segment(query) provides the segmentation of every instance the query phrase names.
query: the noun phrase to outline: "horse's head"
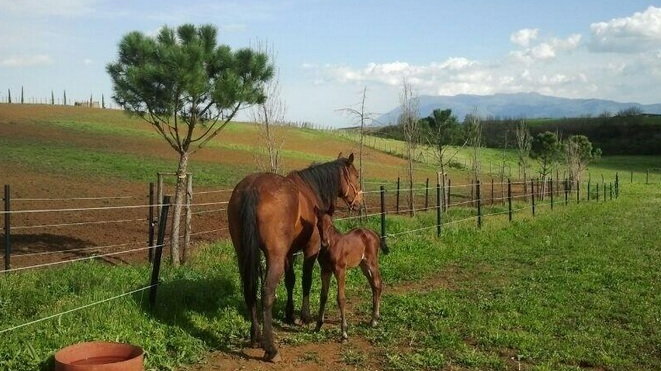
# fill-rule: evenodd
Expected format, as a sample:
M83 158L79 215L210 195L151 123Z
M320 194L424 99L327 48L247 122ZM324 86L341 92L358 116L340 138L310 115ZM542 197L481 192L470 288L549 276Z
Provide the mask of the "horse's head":
M363 195L360 186L358 172L353 164L354 158L353 152L348 158L343 159L340 152L338 159L344 160L344 165L342 168L340 178L340 193L338 196L346 202L350 209L355 210L359 208L362 202Z
M316 215L317 223L317 227L319 232L321 243L321 248L328 248L330 245L330 236L333 225L331 217L326 211L321 210L314 205L314 211Z

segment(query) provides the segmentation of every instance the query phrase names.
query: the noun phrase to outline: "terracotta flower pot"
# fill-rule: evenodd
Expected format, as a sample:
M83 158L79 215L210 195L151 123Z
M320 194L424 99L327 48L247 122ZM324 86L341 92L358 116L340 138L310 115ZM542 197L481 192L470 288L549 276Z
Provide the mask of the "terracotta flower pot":
M108 342L87 342L75 344L64 348L55 354L55 371L144 371L144 353L142 348L133 345L127 344Z

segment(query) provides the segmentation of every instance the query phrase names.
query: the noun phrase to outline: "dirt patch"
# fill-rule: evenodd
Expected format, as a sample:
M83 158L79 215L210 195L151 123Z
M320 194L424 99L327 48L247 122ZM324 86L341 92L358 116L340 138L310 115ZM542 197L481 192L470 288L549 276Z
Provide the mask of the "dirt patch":
M217 352L211 353L203 363L184 369L190 371L227 370L312 370L327 371L332 369L349 370L353 369L370 370L377 370L383 368L373 346L365 339L354 336L348 343L332 342L312 343L300 345L280 345L279 349L282 361L275 364L262 361L263 349L245 349L231 353Z

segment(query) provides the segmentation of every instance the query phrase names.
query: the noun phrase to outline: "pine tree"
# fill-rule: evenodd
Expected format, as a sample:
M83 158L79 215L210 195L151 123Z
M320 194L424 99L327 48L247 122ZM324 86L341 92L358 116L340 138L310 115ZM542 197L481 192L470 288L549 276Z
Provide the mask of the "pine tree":
M108 65L107 70L113 82L114 100L127 111L140 117L152 125L179 155L170 251L173 265L178 265L181 261L179 253L179 223L186 187L185 181L190 156L219 134L243 106L265 102L263 86L273 76L273 69L266 54L247 49L232 51L229 46L217 44L217 29L212 25L197 26L187 24L174 28L162 27L158 36L152 37L136 31L124 36L119 45L118 60ZM198 129L203 128L198 137Z

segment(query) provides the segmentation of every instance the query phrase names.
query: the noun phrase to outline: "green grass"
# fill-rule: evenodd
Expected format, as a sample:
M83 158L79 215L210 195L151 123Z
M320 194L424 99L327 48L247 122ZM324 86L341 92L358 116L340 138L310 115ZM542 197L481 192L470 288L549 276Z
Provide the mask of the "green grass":
M598 178L602 176L609 179L613 179L617 173L628 178L630 170L634 172L635 181L644 181L646 169L651 169L651 175L657 182L661 181L661 156L605 156L589 165L587 176ZM496 176L500 173L499 167L505 162L505 174L513 179L518 178L518 157L515 149L480 148L478 156L482 172L488 175ZM472 156L472 148L465 147L461 148L449 146L447 152L448 156L456 153L449 170L452 176L464 174L466 170L471 168ZM405 155L405 142L398 140L367 135L365 140L366 144L371 147L401 157ZM428 146L419 145L416 159L421 165L433 166L437 163L434 150ZM358 134L346 131L338 131L339 135L353 141L358 140ZM535 160L530 159L530 168L534 171L538 167ZM561 175L564 171L562 165L559 169Z
M175 168L176 160L174 150L172 160L167 160L146 155L135 155L100 149L92 150L64 144L50 143L46 145L29 141L12 140L0 138L0 155L6 161L19 163L41 171L59 174L73 174L116 177L130 181L152 181L157 172L171 172ZM228 165L191 160L189 170L195 174L195 183L203 186L220 185L233 185L250 170L236 165Z
M477 230L473 220L445 227L440 241L433 237L435 229L389 239L391 254L380 258L386 286L380 326L374 330L351 316L350 336L362 335L373 343L385 367L396 369L432 369L451 367L482 369L515 368L520 361L523 367L542 369L572 369L580 367L615 369L658 369L661 365L661 330L660 249L661 191L657 185L623 186L619 200L557 207L540 206L534 219L526 211L515 215L515 222L510 225L504 216L485 219L483 230ZM48 367L53 352L63 346L83 340L109 340L136 343L146 348L148 369L170 369L200 360L210 349L233 350L242 346L248 332L232 249L228 241L201 248L189 265L176 270L165 264L156 308L152 311L146 306L146 294L140 293L11 332L0 337L0 369L25 370ZM0 279L0 322L4 328L112 296L147 285L149 273L148 266L113 266L96 261L7 275ZM337 340L340 330L332 323L316 334L309 328L277 333L285 345ZM370 310L369 289L359 269L348 274L348 297L365 314ZM421 213L414 219L396 215L388 218L388 234L432 224L434 213ZM341 357L347 365L360 366L368 355L347 350ZM472 210L451 209L450 221L472 215ZM275 318L284 317L284 302L278 299ZM319 290L317 276L313 288L313 311ZM330 317L338 316L333 300L329 302ZM367 224L376 228L379 222L373 217ZM281 284L278 298L286 297ZM339 227L350 228L352 223L344 222Z

